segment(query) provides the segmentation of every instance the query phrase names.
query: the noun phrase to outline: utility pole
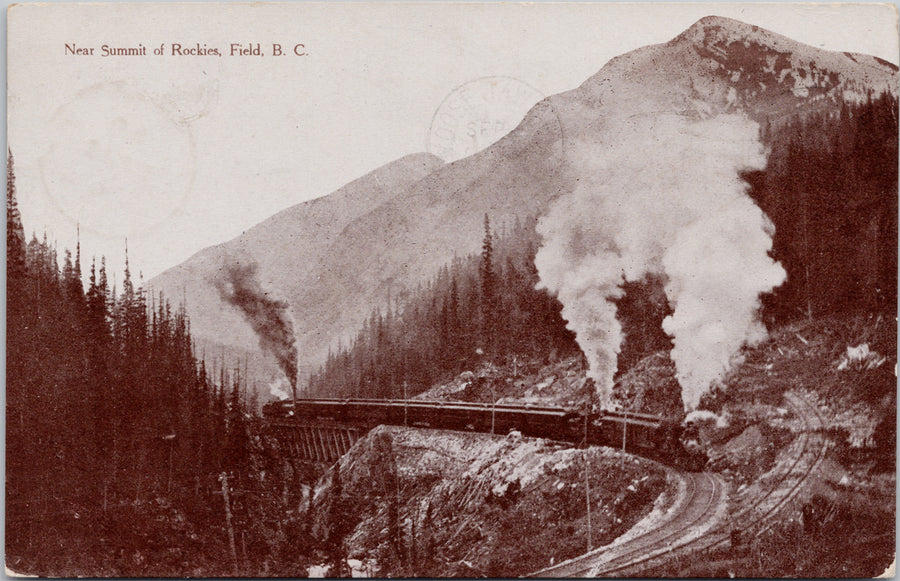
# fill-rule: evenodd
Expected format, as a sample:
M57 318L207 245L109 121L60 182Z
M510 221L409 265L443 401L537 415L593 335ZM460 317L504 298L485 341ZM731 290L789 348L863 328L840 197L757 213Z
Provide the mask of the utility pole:
M220 476L220 480L222 484L222 492L224 501L226 517L226 523L229 539L230 548L232 556L235 577L239 575L239 570L237 552L234 531L232 523L232 515L230 507L230 503L227 478L227 473L223 472Z
M404 347L403 358L403 386L404 394L403 392L404 408L404 426L408 426L408 405L407 382L408 371L407 368L407 352Z
M590 488L589 471L590 463L588 455L588 449L586 446L584 450L585 472L586 507L587 527L587 552L590 552L592 548L592 533Z
M495 389L494 385L493 378L490 379L492 399L491 420L491 435L495 434L495 408L496 404Z
M585 466L584 470L585 480L586 502L587 532L587 548L586 552L590 552L592 548L592 530L591 513L590 482L589 478L590 464L588 456L588 450L589 444L588 435L589 417L591 412L593 389L591 383L586 383L588 390L584 416L584 458Z

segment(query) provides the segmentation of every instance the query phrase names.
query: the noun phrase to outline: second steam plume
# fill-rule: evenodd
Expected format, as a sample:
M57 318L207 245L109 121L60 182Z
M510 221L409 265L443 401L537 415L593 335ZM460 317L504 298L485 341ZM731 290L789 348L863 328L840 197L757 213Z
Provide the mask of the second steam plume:
M223 267L224 276L216 280L216 286L223 300L239 309L258 337L261 349L273 355L290 383L293 397L296 400L297 362L297 351L293 320L289 311L289 305L286 301L272 297L269 292L264 290L258 278L258 265L253 262L244 263L234 262Z
M622 284L656 274L665 280L665 293L674 313L664 320L662 329L674 339L673 357L686 411L693 411L709 385L724 376L741 345L760 343L767 335L758 317L760 293L769 292L785 280L785 270L769 256L774 227L746 193L747 185L741 178L741 170L764 168L767 157L758 139L758 126L741 115L732 114L703 119L675 114L660 113L606 118L603 142L574 142L567 156L581 178L574 191L559 198L537 225L543 241L535 260L543 287L557 294L564 307L563 314L585 354L602 403L608 406L623 336L615 301L623 296Z

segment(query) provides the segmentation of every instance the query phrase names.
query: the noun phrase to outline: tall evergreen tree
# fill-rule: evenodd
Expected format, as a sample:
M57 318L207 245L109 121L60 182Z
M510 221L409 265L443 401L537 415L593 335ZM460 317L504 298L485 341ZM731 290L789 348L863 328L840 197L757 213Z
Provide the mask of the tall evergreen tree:
M482 243L480 270L481 306L481 333L484 344L484 351L491 357L495 356L496 307L496 278L493 259L494 258L493 239L491 231L489 217L485 213L484 220L484 237Z
M886 93L861 103L842 102L837 113L799 116L768 131L766 135L771 152L765 170L745 176L751 187L750 194L774 223L773 255L787 270L788 280L763 302L768 320L782 320L857 310L895 310L897 291L896 263L897 249L897 98Z
M15 175L14 170L14 159L10 149L8 150L7 175L7 270L8 284L17 284L24 275L26 254L25 249L25 236L16 197Z
M313 392L329 396L392 397L413 396L442 379L479 366L484 359L475 352L487 350L485 314L493 331L491 356L499 362L523 357L546 360L554 354L561 356L578 352L573 333L565 328L559 300L535 288L538 278L533 262L537 246L536 219L531 217L497 238L488 222L486 252L456 258L440 269L435 277L409 294L409 298L388 317L383 317L377 308L364 320L360 332L349 346L332 350L321 370L311 376L310 387ZM485 289L492 300L484 301ZM493 308L485 309L485 304L493 304Z

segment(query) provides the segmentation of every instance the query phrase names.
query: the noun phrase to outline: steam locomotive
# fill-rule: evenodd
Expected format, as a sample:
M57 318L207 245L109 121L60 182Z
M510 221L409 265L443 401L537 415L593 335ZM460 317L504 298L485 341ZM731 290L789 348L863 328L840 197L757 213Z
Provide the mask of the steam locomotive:
M368 428L382 424L399 425L505 434L515 430L524 436L544 438L578 444L602 445L618 448L687 470L701 470L708 460L704 453L685 445L685 428L678 423L648 414L605 411L594 413L548 406L404 400L346 399L303 399L294 404L291 400L268 403L263 408L264 417L273 422L290 421L329 422L351 424Z

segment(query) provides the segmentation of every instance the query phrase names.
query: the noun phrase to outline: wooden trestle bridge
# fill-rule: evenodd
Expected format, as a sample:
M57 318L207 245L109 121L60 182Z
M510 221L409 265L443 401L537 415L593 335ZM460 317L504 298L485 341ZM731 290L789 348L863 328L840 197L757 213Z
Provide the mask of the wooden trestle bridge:
M268 427L272 434L278 441L286 455L306 461L332 463L336 461L349 450L351 446L368 433L369 428L356 425L342 424L332 424L297 421L268 421Z

